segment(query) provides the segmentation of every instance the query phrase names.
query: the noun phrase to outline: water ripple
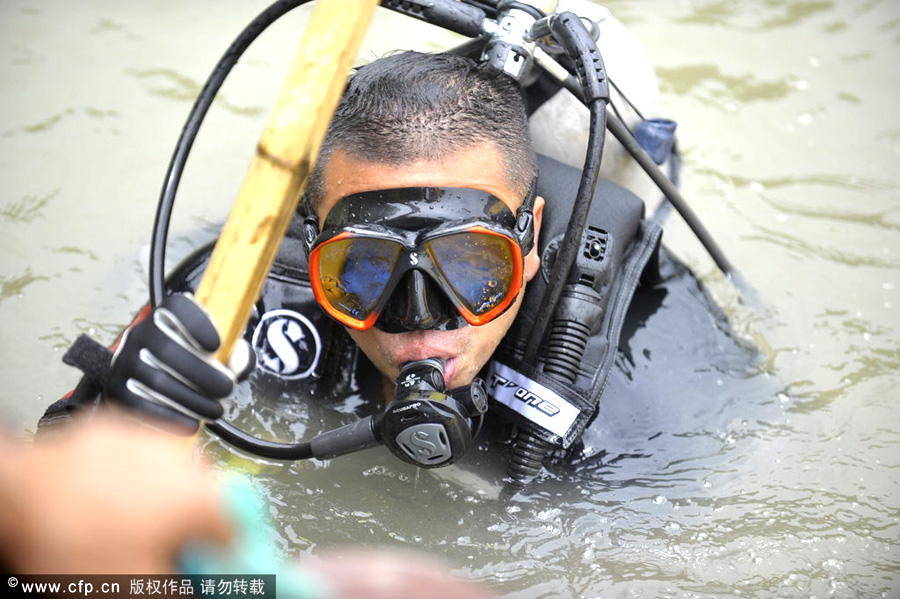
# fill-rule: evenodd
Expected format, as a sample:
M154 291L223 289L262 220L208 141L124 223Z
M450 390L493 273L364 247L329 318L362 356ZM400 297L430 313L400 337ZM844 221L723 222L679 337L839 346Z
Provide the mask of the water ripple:
M761 5L733 0L720 0L692 5L693 13L676 19L679 23L721 26L738 30L769 32L777 28L793 27L821 13L831 11L835 6L834 2L826 1L811 1L766 3Z
M807 218L833 220L864 225L876 228L900 231L900 222L893 222L891 215L900 214L900 206L893 207L883 210L866 213L846 211L825 210L820 207L812 208L801 207L786 201L780 200L764 195L763 200L777 210L784 213Z
M44 211L53 199L57 197L60 192L58 188L43 196L38 196L28 195L17 201L7 203L0 212L0 216L9 221L23 223L29 223L38 218L44 218Z
M741 238L747 241L760 241L774 244L803 256L810 258L822 259L827 261L854 267L863 266L891 269L900 268L900 262L893 260L870 256L856 255L838 249L826 247L808 240L800 236L789 234L783 231L778 231L759 225L755 225L755 229L760 233L755 235L746 235Z
M711 176L735 187L761 191L768 189L787 188L795 188L801 186L814 186L818 185L830 188L862 192L883 191L889 191L897 189L898 185L894 180L881 180L861 177L856 174L825 174L791 175L775 177L759 177L755 178L724 172L698 164L692 166L692 170L699 175ZM895 139L900 139L900 131L896 131Z
M21 295L27 287L36 282L49 280L49 277L42 275L35 275L30 268L26 268L23 274L16 276L0 276L0 303L11 297Z
M663 91L703 101L719 109L731 102L749 103L755 101L769 101L782 99L797 89L797 78L792 75L773 81L758 81L752 73L732 74L724 74L717 64L696 64L676 67L660 67L656 69Z
M200 92L201 88L200 84L190 77L181 74L171 69L159 68L138 71L129 69L126 73L149 84L149 94L178 101L189 101L193 102ZM266 109L259 106L239 106L228 101L223 95L219 93L214 102L233 114L241 116L255 116L266 113Z

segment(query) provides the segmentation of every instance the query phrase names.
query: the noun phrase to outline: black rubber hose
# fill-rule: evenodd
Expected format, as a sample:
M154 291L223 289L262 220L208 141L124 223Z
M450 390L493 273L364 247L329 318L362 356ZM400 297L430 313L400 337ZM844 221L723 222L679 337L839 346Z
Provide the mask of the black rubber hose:
M608 129L625 148L639 164L672 204L710 255L720 270L730 278L734 278L735 271L733 266L724 254L720 247L675 186L664 174L647 154L621 121L614 117L610 117L607 122Z
M605 136L606 102L602 100L595 100L590 107L590 129L587 152L582 176L570 219L553 267L546 290L541 299L526 347L523 361L535 365L545 335L580 245L582 232L586 224L589 208L594 196L599 179L599 171Z
M523 488L538 475L543 466L543 462L550 448L549 444L538 437L527 432L523 429L519 429L509 456L507 467L508 482L511 486L519 489Z
M565 236L562 241L550 277L547 288L541 299L536 319L526 346L524 359L527 363L536 364L539 350L543 345L543 339L554 315L581 242L581 235L586 223L588 212L595 193L599 178L599 168L605 134L606 102L598 98L590 107L590 132L584 170ZM508 479L513 487L523 488L540 473L550 446L547 442L520 427L511 448L507 468ZM574 379L570 380L551 366L549 376L572 383ZM579 356L576 365L568 370L575 374L580 360Z
M546 289L542 296L523 357L526 363L536 365L549 326L556 313L564 288L580 247L582 235L598 183L605 136L609 86L604 64L595 42L576 15L566 12L536 23L531 33L536 38L550 32L570 56L578 74L579 96L589 109L590 116L588 145L581 178L565 234L554 262ZM539 473L550 447L549 443L520 427L510 452L507 473L512 486L523 487ZM565 356L568 368L557 369L552 365L548 374L559 381L571 383L581 360L580 356Z
M745 291L753 289L745 283L714 239L684 198L673 181L666 176L635 139L624 123L613 115L608 115L606 127L642 168L678 212L722 272L737 283ZM562 84L577 98L582 99L582 92L575 77L570 77Z
M257 438L222 420L206 422L205 427L233 446L259 457L283 460L300 460L314 457L310 443L286 444L269 441Z
M415 18L468 37L479 37L484 33L483 27L487 14L480 7L464 2L453 0L381 0L380 5L396 12Z

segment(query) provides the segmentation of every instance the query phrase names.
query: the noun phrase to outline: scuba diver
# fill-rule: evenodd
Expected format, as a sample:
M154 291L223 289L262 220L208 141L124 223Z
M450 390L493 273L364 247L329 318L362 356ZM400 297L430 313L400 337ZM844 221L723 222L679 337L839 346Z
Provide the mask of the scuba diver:
M572 12L546 16L526 3L499 3L496 20L527 21L529 34L515 43L499 36L462 51L433 54L405 52L382 57L358 69L349 79L305 191L238 349L227 367L215 358L220 336L204 310L192 297L210 257L211 246L186 259L164 283L152 285L154 299L117 343L115 354L82 337L66 358L87 373L73 393L50 408L42 420L43 427L71 409L92 409L104 401L121 405L149 419L173 423L190 433L203 421L208 429L243 449L264 457L283 459L330 458L383 444L401 460L431 469L461 460L486 421L502 421L501 431L513 437L508 470L510 483L522 486L534 478L545 464L585 460L602 450L603 420L597 415L602 396L657 392L634 384L639 357L629 344L631 335L659 311L667 296L688 307L662 326L673 336L687 326L693 342L723 346L728 327L691 274L661 247L662 227L645 216L645 202L624 188L598 177L610 87L594 39ZM373 414L297 445L255 439L222 420L224 399L249 375L258 384L288 385L297 396L346 394L375 379L381 389L361 390L382 400ZM529 132L529 116L564 86L591 108L591 134L583 170L535 153ZM552 81L523 75L523 39L551 38L575 52L573 76ZM657 164L677 161L670 135L662 150L645 141ZM638 145L629 131L622 144ZM360 375L347 378L348 364Z

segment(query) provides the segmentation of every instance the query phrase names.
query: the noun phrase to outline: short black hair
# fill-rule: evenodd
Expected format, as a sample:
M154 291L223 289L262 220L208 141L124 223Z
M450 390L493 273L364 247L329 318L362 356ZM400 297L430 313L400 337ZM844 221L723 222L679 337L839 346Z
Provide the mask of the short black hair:
M525 106L518 84L504 72L456 54L404 51L378 59L358 69L351 77L330 125L306 191L306 198L312 208L317 206L324 195L324 171L331 155L339 149L354 157L391 165L401 165L418 160L436 160L478 143L490 142L503 156L507 173L507 184L524 198L537 172L537 161L529 132Z

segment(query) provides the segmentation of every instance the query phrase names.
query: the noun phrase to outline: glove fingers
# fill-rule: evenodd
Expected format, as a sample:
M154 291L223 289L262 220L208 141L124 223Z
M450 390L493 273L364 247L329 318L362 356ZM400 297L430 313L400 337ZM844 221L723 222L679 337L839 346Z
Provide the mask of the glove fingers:
M159 402L150 400L127 389L120 389L115 398L123 405L141 415L151 419L171 424L175 431L187 435L193 435L199 428L199 421L174 408Z
M159 307L171 312L189 335L202 349L208 352L215 352L220 347L220 339L217 331L208 314L191 296L184 294L177 294L167 297Z
M213 353L220 347L220 338L206 311L189 294L170 295L145 319L124 333L113 360L104 391L107 397L116 400L139 413L171 422L181 430L192 432L198 428L198 420L214 420L221 417L224 410L219 400L228 396L234 389L236 374L213 357ZM243 357L235 363L235 370L246 376L253 367L255 355L252 350L237 353Z
M171 406L177 409L195 414L203 419L214 420L222 416L224 410L219 402L201 394L181 380L154 363L154 358L146 352L142 352L141 363L135 370L132 377L126 384L129 391L142 396L147 396L153 402Z
M147 343L147 348L155 359L154 367L171 371L209 397L217 399L227 396L233 389L234 383L233 374L213 358L198 355L183 345L181 340L164 324L159 324L159 331L154 331Z

